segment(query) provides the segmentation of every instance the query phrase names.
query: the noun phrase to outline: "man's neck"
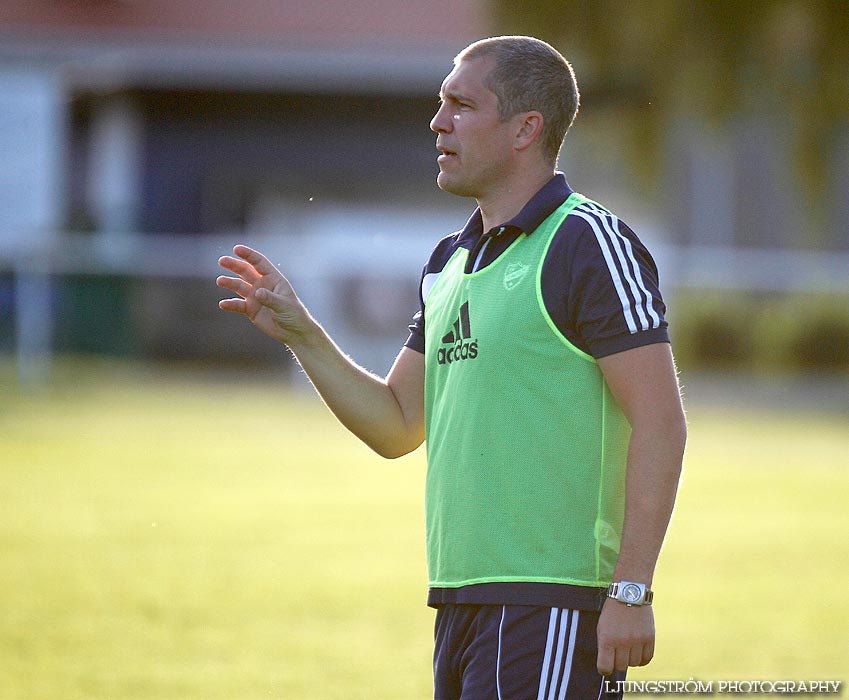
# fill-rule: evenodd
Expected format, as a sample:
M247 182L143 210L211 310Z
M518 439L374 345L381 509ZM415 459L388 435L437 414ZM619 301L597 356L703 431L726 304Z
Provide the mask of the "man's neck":
M554 175L554 170L540 169L528 175L514 178L492 193L477 200L482 216L484 233L516 216L528 202Z

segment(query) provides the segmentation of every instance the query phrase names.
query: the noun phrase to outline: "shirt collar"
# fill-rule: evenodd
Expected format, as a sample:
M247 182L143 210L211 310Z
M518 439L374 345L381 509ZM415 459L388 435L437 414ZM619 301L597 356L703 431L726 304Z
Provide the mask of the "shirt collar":
M547 218L573 193L563 173L558 171L526 204L516 216L494 228L515 228L527 234L531 233ZM460 235L460 239L475 239L484 233L482 215L478 207L467 222Z

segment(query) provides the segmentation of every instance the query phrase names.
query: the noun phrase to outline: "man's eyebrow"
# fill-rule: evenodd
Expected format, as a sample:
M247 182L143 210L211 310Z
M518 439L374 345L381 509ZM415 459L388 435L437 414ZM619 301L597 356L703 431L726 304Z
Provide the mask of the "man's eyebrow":
M476 104L475 100L472 98L457 92L451 91L443 91L441 90L438 95L439 99L443 101L448 100L455 102L461 102L465 104Z

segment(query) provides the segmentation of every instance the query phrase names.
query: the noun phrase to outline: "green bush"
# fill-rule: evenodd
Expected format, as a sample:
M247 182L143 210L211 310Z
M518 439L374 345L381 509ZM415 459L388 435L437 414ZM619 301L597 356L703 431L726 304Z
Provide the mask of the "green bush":
M836 372L849 371L849 295L800 293L796 294L759 293L717 290L689 290L680 290L670 298L670 330L679 366L684 370L698 371L719 369L756 371L769 373Z
M782 299L769 305L758 317L758 342L756 355L776 368L794 371L806 371L815 370L834 371L849 370L849 296L800 294Z
M753 341L748 304L741 304L738 295L717 291L680 290L669 298L669 314L670 332L678 365L684 370L735 369L749 363L753 350Z

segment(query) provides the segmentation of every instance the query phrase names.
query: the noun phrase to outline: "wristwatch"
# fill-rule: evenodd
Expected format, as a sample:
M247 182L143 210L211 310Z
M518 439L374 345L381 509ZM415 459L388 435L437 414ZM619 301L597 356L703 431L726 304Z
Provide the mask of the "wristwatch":
M627 581L611 582L606 596L626 604L628 607L635 606L651 605L653 597L653 592L647 588L645 584Z

